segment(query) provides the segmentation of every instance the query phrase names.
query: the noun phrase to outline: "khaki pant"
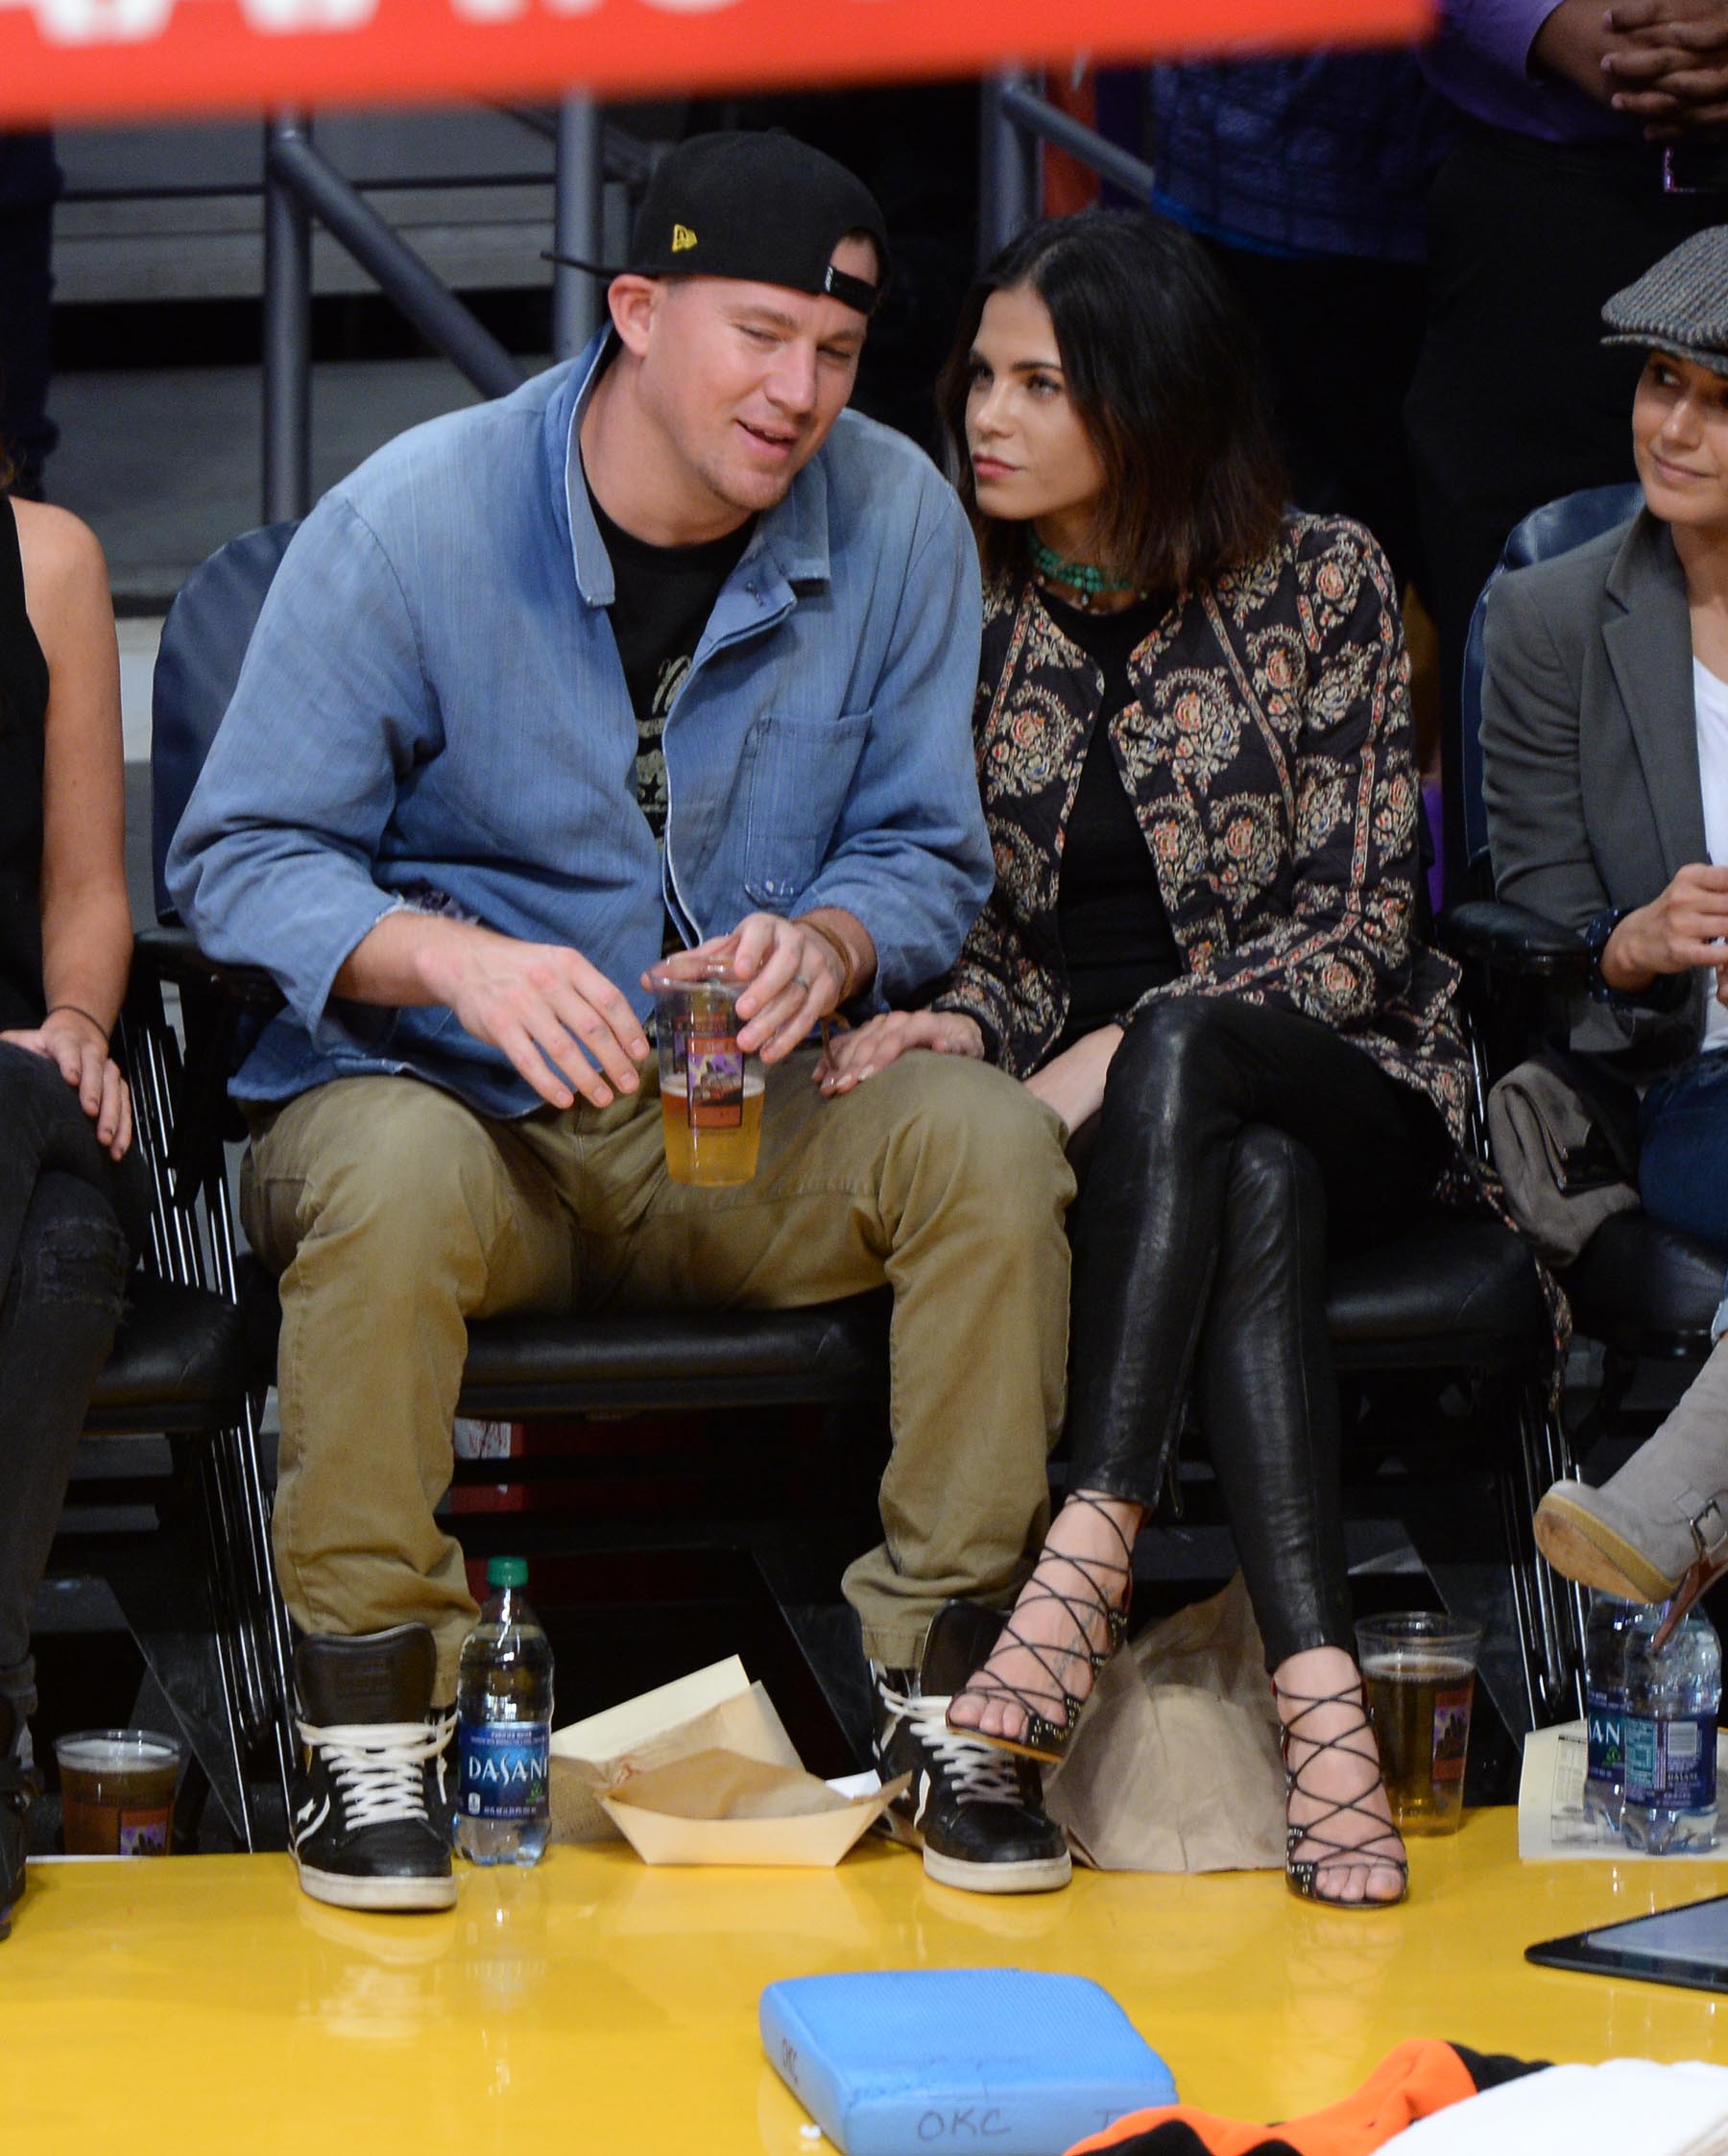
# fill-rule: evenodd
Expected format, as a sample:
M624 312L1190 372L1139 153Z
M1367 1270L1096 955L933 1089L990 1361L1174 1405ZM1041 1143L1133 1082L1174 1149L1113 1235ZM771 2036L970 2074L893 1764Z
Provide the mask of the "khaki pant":
M884 1543L850 1566L844 1582L874 1659L916 1665L928 1621L949 1596L1007 1597L1047 1524L1046 1455L1062 1422L1069 1267L1062 1216L1073 1191L1056 1116L1002 1073L965 1059L912 1054L841 1099L824 1100L813 1088L810 1050L769 1072L760 1163L752 1183L729 1190L685 1187L666 1175L654 1073L635 1098L496 1122L430 1086L397 1076L338 1080L256 1115L241 1189L252 1245L280 1276L283 1315L278 1362L282 1436L274 1547L291 1615L308 1632L351 1635L420 1620L436 1633L441 1703L453 1697L459 1647L474 1617L459 1546L433 1517L452 1474L452 1423L471 1317L576 1309L799 1306L891 1282L892 1456L879 1491Z

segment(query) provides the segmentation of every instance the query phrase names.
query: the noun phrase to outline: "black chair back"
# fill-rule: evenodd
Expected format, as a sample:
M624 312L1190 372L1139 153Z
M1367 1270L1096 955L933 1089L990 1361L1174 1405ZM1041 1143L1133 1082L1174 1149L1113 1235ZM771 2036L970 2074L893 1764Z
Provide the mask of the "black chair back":
M178 921L164 880L165 856L231 695L268 588L297 525L289 520L251 531L231 539L190 574L164 620L153 685L152 781L154 882L158 919L167 923Z
M1642 490L1635 482L1577 491L1544 505L1524 517L1510 534L1494 571L1478 596L1470 624L1464 662L1461 706L1460 772L1465 854L1473 874L1488 875L1488 834L1482 789L1482 758L1480 745L1481 700L1484 666L1484 622L1488 597L1499 578L1507 571L1568 553L1634 515L1643 503Z

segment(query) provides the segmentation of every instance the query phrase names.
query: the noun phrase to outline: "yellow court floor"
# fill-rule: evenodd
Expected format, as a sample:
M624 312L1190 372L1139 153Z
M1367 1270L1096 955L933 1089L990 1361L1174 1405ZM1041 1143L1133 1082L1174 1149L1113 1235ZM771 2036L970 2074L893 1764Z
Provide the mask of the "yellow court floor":
M912 1856L870 1841L834 1871L648 1870L626 1847L555 1848L533 1872L462 1870L456 1909L420 1917L366 1916L324 1908L300 1895L286 1856L36 1864L0 1961L0 2148L128 2156L203 2156L205 2151L632 2152L632 2156L822 2156L800 2109L763 2062L755 2021L760 1988L779 1976L876 1967L1001 1964L1083 1973L1107 1986L1171 2066L1186 2100L1268 2120L1335 2100L1402 2038L1428 2034L1530 2058L1728 2058L1728 1999L1530 1968L1520 1957L1526 1942L1728 1890L1728 1862L1519 1865L1511 1809L1472 1814L1457 1837L1415 1845L1412 1900L1379 1915L1341 1914L1297 1903L1275 1874L1183 1878L1081 1874L1058 1896L983 1899L929 1884Z

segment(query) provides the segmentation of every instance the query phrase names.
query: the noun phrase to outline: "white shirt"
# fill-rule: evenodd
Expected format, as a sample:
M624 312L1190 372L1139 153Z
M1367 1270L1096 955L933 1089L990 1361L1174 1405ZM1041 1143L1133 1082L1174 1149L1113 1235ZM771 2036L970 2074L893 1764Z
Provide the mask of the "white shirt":
M1698 756L1708 858L1713 865L1728 866L1728 684L1694 658L1692 670ZM1710 1049L1728 1048L1728 1010L1716 998L1714 977L1708 1001L1703 1048Z

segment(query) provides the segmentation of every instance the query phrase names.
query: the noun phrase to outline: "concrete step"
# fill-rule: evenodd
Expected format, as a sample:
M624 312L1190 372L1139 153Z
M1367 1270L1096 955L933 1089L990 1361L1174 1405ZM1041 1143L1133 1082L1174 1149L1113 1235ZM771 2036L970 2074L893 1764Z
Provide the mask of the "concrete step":
M159 616L189 570L230 537L261 521L262 389L256 367L207 367L170 371L120 370L69 372L54 381L50 404L63 438L47 470L50 494L90 523L107 550L116 605L123 613ZM322 492L387 441L413 424L474 401L476 394L457 371L440 358L393 361L343 361L316 367L311 394L314 493ZM523 361L525 371L547 363L542 358Z

